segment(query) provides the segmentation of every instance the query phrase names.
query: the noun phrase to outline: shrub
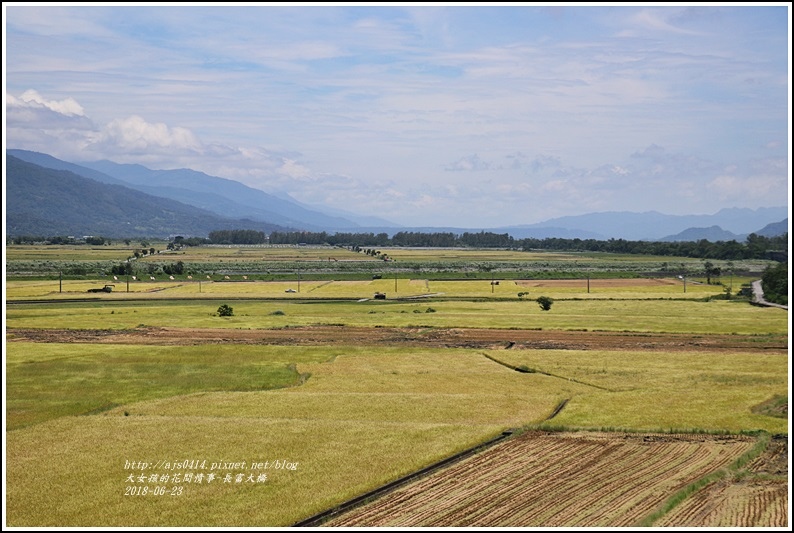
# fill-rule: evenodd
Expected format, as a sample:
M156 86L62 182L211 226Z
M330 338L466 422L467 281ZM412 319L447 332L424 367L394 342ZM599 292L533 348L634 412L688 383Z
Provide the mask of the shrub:
M762 289L764 293L764 297L767 301L784 305L788 305L788 267L787 263L779 263L774 266L768 266L764 271L762 277Z
M539 296L536 300L542 310L547 311L551 309L553 303L553 299L549 297L543 296Z
M218 309L218 315L222 317L231 316L233 316L233 308L226 304L222 304Z

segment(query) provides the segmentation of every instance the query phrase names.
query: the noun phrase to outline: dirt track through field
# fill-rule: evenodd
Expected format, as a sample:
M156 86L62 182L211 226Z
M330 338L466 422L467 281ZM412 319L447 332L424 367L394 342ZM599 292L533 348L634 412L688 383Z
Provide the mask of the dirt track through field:
M124 330L6 329L7 341L45 342L60 343L67 342L121 344L164 345L236 344L321 345L335 344L380 345L385 343L404 346L492 349L538 349L674 351L711 350L780 352L787 355L788 343L786 336L757 336L625 333L605 332L446 328L405 328L326 326L308 326L274 329L249 329L163 328L147 327Z

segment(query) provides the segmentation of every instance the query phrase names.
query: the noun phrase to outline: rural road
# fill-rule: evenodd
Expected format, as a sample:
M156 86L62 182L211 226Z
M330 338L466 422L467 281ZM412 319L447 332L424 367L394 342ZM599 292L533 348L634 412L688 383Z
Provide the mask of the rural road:
M772 307L776 307L788 310L788 306L767 302L764 298L764 294L761 283L761 280L757 280L752 282L753 295L753 303L760 305L768 306Z

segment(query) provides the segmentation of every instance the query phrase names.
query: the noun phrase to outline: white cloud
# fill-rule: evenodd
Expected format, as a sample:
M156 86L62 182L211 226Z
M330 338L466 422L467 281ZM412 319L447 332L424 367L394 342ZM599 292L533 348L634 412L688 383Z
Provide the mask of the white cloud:
M191 168L268 190L281 189L301 200L388 215L398 222L447 225L474 219L528 223L539 217L602 207L640 205L662 211L712 209L716 198L741 205L786 197L788 81L787 31L783 8L575 7L550 11L529 6L492 8L432 6L349 7L143 7L115 8L32 6L8 8L6 83L7 141L10 147L37 150L71 161L107 159L159 168ZM729 195L750 183L767 197ZM618 30L630 29L635 39L615 39Z
M289 159L285 159L278 171L281 173L296 179L305 178L309 177L311 174L309 169L293 160Z
M149 123L139 116L131 116L124 119L115 119L105 126L94 141L86 148L91 151L106 150L117 154L121 153L125 154L162 153L167 150L176 155L184 151L197 152L201 144L189 129L178 127L170 127L163 123Z
M59 101L51 100L46 100L36 91L32 89L26 91L17 99L7 94L6 98L7 104L18 107L46 108L57 113L68 116L85 116L83 108L71 97Z

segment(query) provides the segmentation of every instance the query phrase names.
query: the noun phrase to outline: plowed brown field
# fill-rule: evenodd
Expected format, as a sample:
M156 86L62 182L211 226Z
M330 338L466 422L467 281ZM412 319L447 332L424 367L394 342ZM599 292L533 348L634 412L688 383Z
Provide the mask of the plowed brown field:
M277 329L169 328L143 327L130 330L20 329L7 328L7 341L48 342L69 342L164 345L235 344L277 344L302 345L357 344L412 346L491 349L507 348L518 349L627 350L669 351L692 350L727 350L756 351L788 353L788 340L785 335L755 336L642 333L456 328L413 328L326 326L302 326Z
M674 509L655 524L655 526L708 527L788 527L788 442L785 436L773 438L765 453L747 467L749 471L763 476L737 479L723 479L706 487Z
M728 465L753 446L754 440L748 437L723 437L700 435L649 435L597 433L560 433L530 432L396 490L364 506L354 509L323 524L327 526L512 527L608 527L635 525L659 508L672 494L701 477ZM759 521L787 522L786 501L779 484L770 490L759 492L749 505L757 517L769 517ZM727 516L734 525L742 525L751 518Z

